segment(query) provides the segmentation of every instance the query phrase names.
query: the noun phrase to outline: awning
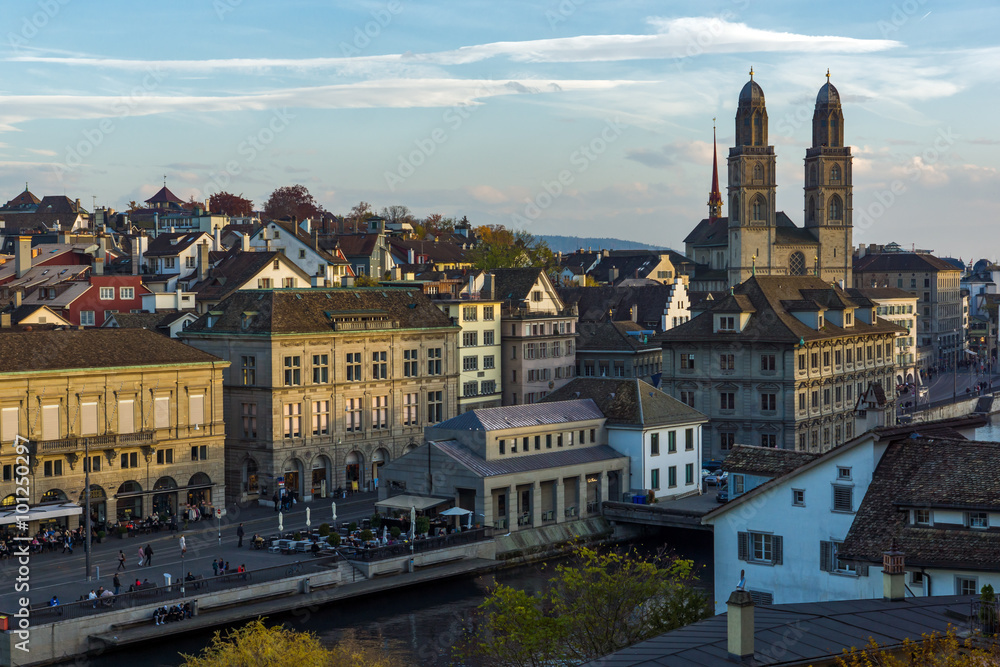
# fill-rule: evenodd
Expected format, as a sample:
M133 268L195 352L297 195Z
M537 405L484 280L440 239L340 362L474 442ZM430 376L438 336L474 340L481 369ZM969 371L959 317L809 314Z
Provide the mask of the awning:
M441 516L462 516L473 513L471 511L458 507L452 507L440 513Z
M413 508L420 511L453 501L453 498L438 498L409 495L397 495L377 502L376 507L404 510L409 510Z
M0 525L7 525L12 524L19 520L26 521L32 521L47 520L57 518L82 514L82 508L78 505L71 503L61 503L63 504L31 507L26 514L19 514L13 510L7 511L0 514Z
M972 356L979 356L978 353L970 350L965 350L965 353Z

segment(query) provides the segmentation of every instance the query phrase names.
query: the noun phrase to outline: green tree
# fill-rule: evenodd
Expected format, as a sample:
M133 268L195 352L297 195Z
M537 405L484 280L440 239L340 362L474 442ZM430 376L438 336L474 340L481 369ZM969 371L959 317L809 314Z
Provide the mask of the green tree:
M922 635L918 640L905 639L901 646L894 647L882 647L871 637L867 646L860 650L854 647L844 650L844 655L836 660L838 667L985 667L1000 664L1000 646L994 641L978 636L959 638L954 627L949 627L946 634L931 633Z
M461 659L490 667L535 667L551 664L577 664L603 656L646 639L704 618L710 614L706 596L692 585L695 581L692 562L660 555L646 558L633 551L602 553L585 547L578 550L572 563L557 566L545 593L530 595L499 584L479 608L477 628L458 645L457 654Z
M548 270L555 267L555 256L544 241L523 230L511 230L502 225L487 225L474 229L479 243L468 254L476 269L485 270L505 268L538 267Z
M363 274L355 277L354 286L361 287L377 287L379 284L378 278L374 277Z

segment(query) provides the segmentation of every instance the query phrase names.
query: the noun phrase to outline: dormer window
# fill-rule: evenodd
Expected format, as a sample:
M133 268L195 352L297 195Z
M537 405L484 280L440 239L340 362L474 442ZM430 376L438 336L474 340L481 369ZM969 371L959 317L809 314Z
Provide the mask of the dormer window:
M969 528L976 529L985 529L989 528L989 517L987 512L968 512L966 515L966 521Z
M931 524L931 517L930 510L922 509L913 510L913 524L918 525L927 526Z
M736 324L736 316L718 316L718 323L717 332L733 332L737 331Z
M824 325L824 317L822 314L818 315L818 322L817 327L818 329L822 329Z
M852 312L848 311L845 311L844 316L844 322L845 326L849 326L852 325L853 316Z

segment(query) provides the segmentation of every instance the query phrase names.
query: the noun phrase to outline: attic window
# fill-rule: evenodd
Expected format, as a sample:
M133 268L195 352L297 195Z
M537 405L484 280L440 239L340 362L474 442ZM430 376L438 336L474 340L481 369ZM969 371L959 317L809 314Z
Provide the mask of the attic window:
M734 332L737 330L736 325L736 320L735 316L718 316L718 322L717 331L722 332Z

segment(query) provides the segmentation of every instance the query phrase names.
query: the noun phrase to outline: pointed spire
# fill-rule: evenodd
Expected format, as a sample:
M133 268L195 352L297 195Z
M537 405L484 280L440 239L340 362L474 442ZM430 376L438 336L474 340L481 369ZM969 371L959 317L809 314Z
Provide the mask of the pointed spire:
M751 81L753 80L753 76L754 72L753 71L753 67L751 66L749 73L749 74Z
M722 201L719 186L717 156L717 149L715 119L713 117L713 166L712 185L708 202L709 210L709 219L714 220L721 217Z

